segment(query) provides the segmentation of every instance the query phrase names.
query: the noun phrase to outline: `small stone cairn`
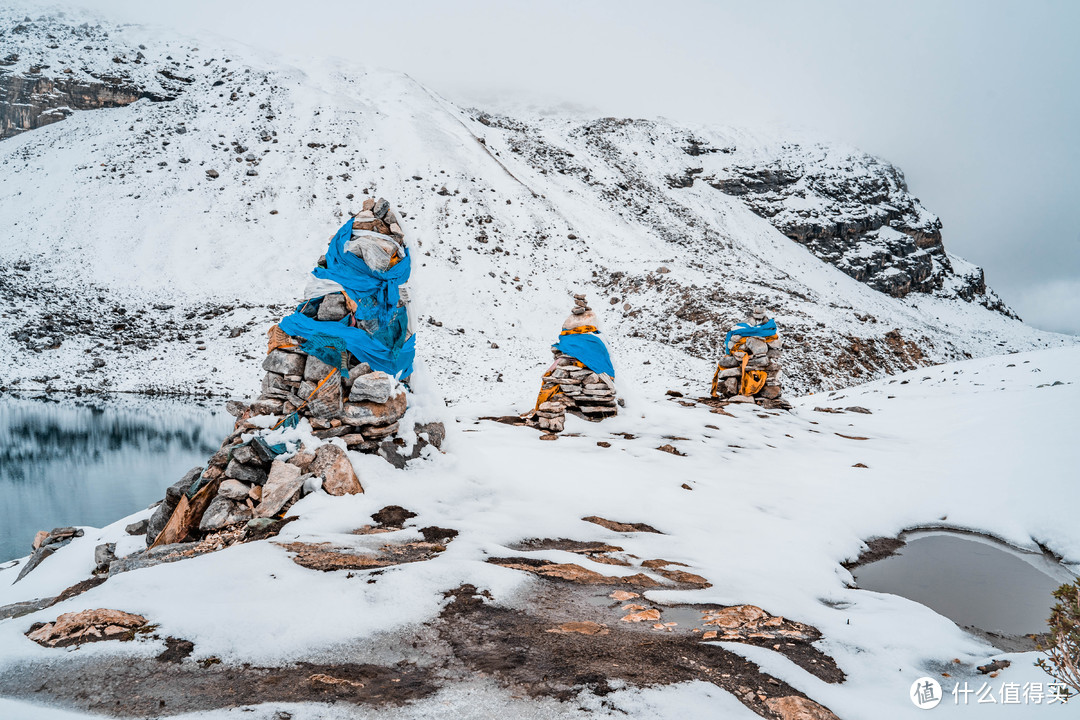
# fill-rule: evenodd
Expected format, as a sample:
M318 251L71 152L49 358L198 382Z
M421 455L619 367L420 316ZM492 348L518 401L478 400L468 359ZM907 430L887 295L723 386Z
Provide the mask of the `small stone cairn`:
M779 335L773 339L741 336L735 333L731 338L729 353L720 357L714 377L712 396L731 402L752 402L771 407L781 407L787 404L781 397L782 348L783 342ZM743 365L745 359L746 376L753 371L765 373L764 385L751 394L743 394L754 385L744 374ZM768 321L765 308L754 307L748 325L759 325Z
M542 385L536 407L525 416L528 423L552 433L559 433L564 430L565 416L567 412L591 421L599 421L606 417L616 415L618 410L616 392L613 380L605 374L597 374L576 359L553 347L554 362L542 378ZM595 330L598 322L595 314L587 304L585 295L574 294L575 306L562 326L563 333L591 327Z

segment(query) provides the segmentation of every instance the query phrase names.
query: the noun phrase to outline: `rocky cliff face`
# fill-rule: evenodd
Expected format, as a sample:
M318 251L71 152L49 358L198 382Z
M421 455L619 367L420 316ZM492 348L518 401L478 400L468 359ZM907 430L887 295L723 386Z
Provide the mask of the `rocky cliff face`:
M124 83L118 78L103 78L99 80L76 79L68 76L50 77L38 73L16 74L0 71L0 139L5 139L26 131L62 120L74 111L121 107L143 98L158 100L172 99Z
M0 65L0 140L62 120L74 111L121 107L145 98L155 102L173 100L189 81L170 67L152 68L145 63L142 51L110 38L107 30L85 23L77 26L63 23L61 16L32 19L27 17L7 27L0 27L0 45L3 49Z
M720 191L739 197L747 206L793 240L806 246L814 255L880 291L899 298L911 292L930 293L942 290L951 277L950 290L968 302L980 297L987 308L1015 316L996 296L988 297L982 270L969 271L955 269L943 246L940 220L910 194L902 172L887 162L863 154L837 154L822 146L786 145L777 158L764 165L732 165L721 177L701 178Z

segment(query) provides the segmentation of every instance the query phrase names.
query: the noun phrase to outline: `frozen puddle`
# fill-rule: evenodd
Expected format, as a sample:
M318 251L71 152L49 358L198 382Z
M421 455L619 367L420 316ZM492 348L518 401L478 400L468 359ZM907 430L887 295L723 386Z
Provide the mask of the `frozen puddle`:
M942 531L924 531L905 535L905 543L892 555L856 568L853 572L858 588L898 595L922 604L951 619L959 625L989 632L1016 635L1037 634L1047 632L1046 620L1054 601L1051 592L1063 583L1072 582L1075 576L1063 565L1042 554L1021 551L983 536Z
M71 525L103 526L147 506L162 497L164 489L191 467L203 464L233 427L233 418L223 411L214 412L189 402L166 400L83 400L78 404L8 397L0 399L0 526L0 562L28 554L36 531Z

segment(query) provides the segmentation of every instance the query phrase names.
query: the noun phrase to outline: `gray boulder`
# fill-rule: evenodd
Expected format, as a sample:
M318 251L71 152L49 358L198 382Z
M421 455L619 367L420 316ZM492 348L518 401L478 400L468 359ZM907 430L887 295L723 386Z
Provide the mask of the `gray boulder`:
M349 400L353 402L366 400L382 404L387 402L393 390L394 384L394 379L384 372L377 371L355 377L350 391Z
M224 472L225 477L235 479L247 484L261 485L266 481L267 475L266 471L260 468L243 464L234 459L230 461Z
M252 513L246 504L237 503L219 494L211 501L203 515L198 528L204 532L216 530L240 522L245 522L252 518Z
M307 355L291 353L281 349L275 349L268 354L262 365L263 369L283 376L288 375L302 375L304 371L304 367Z

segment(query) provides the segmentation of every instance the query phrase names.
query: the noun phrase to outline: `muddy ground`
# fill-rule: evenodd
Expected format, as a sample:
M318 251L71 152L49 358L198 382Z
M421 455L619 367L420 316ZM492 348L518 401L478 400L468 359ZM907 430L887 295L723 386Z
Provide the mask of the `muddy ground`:
M269 702L341 702L373 707L397 706L429 696L442 688L480 677L490 678L516 695L553 698L571 702L582 692L603 696L613 691L613 685L639 687L669 685L694 680L709 682L731 693L761 717L779 717L768 708L769 699L804 695L737 654L701 639L702 627L677 626L657 630L651 622L623 622L625 602L609 597L623 586L584 585L539 577L530 586L530 592L503 606L468 584L446 593L446 605L439 618L428 625L387 638L369 641L352 655L358 658L402 658L391 663L301 663L280 667L224 664L213 659L193 660L194 644L181 638L164 638L165 650L153 660L142 657L81 657L78 651L58 652L49 659L6 670L0 678L0 695L50 703L116 716L159 716ZM808 640L756 639L746 641L774 649L830 684L843 681L844 673ZM707 606L678 606L683 615L701 612ZM639 600L666 613L672 609ZM335 656L349 656L349 650L337 648ZM804 625L815 639L821 635Z

